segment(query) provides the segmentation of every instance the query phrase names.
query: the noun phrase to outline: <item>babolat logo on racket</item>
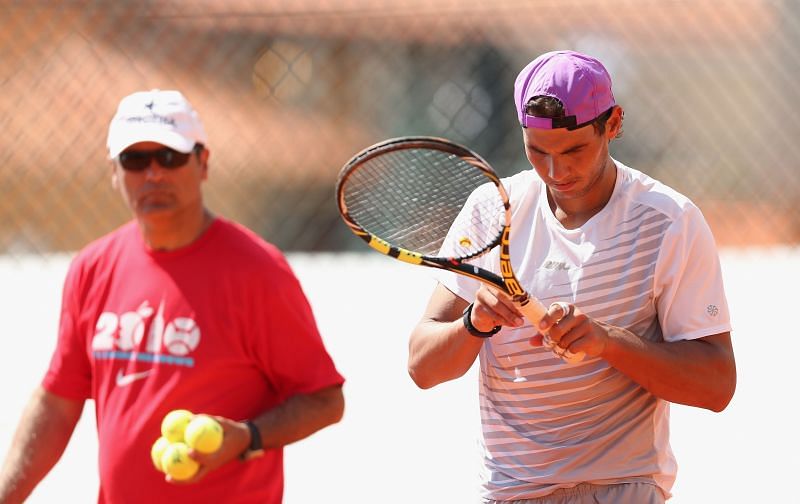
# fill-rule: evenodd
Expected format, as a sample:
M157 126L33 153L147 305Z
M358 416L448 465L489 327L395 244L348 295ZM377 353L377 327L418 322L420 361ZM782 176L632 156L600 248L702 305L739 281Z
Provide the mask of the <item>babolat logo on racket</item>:
M502 276L508 292L513 296L527 296L526 292L522 288L515 276L510 261L510 230L507 226L503 232L500 244L500 267Z

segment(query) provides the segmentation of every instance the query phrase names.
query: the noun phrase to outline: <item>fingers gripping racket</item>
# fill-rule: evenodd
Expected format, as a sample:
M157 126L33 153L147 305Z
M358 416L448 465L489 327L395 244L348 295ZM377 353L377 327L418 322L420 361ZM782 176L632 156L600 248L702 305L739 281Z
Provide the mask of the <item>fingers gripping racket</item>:
M401 137L384 141L359 152L343 166L337 182L337 198L340 214L350 229L373 249L407 263L443 269L465 275L499 288L514 300L525 317L536 327L548 309L523 289L513 271L509 255L511 213L508 195L498 176L486 161L467 148L444 139L429 137ZM500 245L500 275L467 262ZM579 361L584 355L562 350L545 337L545 345L568 362Z

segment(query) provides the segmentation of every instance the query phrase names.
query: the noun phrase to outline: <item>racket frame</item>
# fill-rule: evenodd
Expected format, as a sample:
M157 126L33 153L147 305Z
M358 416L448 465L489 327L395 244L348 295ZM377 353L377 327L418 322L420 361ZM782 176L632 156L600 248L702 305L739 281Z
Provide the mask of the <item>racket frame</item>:
M508 194L497 174L483 158L468 148L439 137L410 136L389 139L370 146L352 157L341 169L337 183L337 202L341 216L352 232L366 242L374 250L404 262L452 271L492 285L502 290L520 304L526 304L530 297L522 287L514 274L509 255L511 214ZM433 149L457 156L477 169L494 185L500 195L504 209L504 219L501 232L493 241L483 248L471 254L458 258L448 258L426 255L392 245L361 226L350 216L345 199L344 188L350 175L366 162L376 157L390 152L416 148ZM465 262L487 253L500 245L500 267L501 275Z

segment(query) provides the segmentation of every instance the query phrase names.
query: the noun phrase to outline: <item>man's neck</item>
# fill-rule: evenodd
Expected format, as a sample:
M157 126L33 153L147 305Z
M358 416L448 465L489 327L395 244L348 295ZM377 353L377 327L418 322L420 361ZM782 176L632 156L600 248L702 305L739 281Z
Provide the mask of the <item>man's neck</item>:
M138 218L139 226L145 241L152 250L163 251L175 250L186 246L197 240L208 228L215 218L206 208L201 208L200 211L181 216L172 215L164 218Z
M616 182L617 170L614 162L609 156L602 173L593 190L584 196L573 200L557 201L548 189L548 199L554 215L565 228L574 229L581 226L604 208L612 196Z

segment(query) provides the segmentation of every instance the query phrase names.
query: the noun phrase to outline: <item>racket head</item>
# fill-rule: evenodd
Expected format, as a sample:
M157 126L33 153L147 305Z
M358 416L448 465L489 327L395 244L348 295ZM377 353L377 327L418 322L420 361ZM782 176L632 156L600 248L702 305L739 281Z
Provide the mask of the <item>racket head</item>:
M371 146L356 154L342 167L337 182L337 201L340 214L350 230L378 251L407 262L454 269L464 261L483 255L507 238L510 219L510 207L507 193L499 178L488 162L467 147L442 138L414 136L389 139ZM471 212L463 211L469 200ZM489 282L497 284L497 274Z

